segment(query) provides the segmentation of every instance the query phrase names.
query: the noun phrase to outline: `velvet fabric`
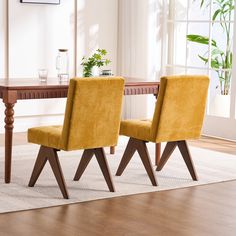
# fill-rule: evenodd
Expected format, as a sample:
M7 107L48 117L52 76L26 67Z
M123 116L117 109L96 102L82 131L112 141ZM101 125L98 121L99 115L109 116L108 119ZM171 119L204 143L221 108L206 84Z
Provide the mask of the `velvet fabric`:
M142 140L150 141L151 133L152 120L142 120L134 119L132 120L124 120L121 122L120 133L121 135L125 135L126 136L131 137Z
M200 137L204 116L209 83L209 79L207 76L195 75L182 75L178 76L167 76L161 78L160 88L152 121L126 120L121 122L120 134L131 137L147 141L151 141L157 143L167 141L175 141L191 139L196 139Z
M64 121L63 126L48 126L32 128L28 130L28 141L45 146L68 151L70 150L83 149L89 149L108 146L116 146L119 132L122 102L124 90L124 79L119 77L99 77L97 78L79 78L71 79L69 87Z

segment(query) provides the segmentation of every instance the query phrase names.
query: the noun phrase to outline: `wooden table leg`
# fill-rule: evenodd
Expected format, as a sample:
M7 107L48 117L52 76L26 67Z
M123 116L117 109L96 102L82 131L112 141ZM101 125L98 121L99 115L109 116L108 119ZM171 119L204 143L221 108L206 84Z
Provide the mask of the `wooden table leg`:
M5 91L3 95L3 101L5 104L6 109L5 110L5 156L5 183L10 183L11 179L11 170L12 150L12 140L14 117L14 110L13 108L17 98L17 92L15 91Z
M110 146L110 154L115 154L115 146Z
M155 146L155 164L157 167L159 163L161 158L161 143L156 143ZM158 92L155 94L154 95L156 98L157 100L159 89L159 85L158 87Z
M155 165L158 166L161 156L161 143L156 143L155 146Z

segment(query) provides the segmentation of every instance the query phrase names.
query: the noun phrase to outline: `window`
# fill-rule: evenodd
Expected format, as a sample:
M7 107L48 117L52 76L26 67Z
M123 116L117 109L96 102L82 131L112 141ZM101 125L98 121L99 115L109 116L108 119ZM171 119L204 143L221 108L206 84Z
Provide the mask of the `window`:
M166 30L163 35L166 46L162 56L165 61L162 74L208 74L211 79L209 97L208 115L220 117L230 117L230 98L231 90L230 88L232 80L233 40L234 18L234 0L171 0L163 1L164 7L168 12L165 24L167 25Z

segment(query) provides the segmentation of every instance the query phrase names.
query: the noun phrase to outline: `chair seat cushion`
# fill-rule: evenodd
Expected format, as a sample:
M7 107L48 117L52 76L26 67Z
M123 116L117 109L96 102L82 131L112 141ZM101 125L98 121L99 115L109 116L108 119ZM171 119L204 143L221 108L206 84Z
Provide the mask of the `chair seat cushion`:
M36 127L28 129L28 142L29 142L45 146L61 150L61 140L62 126L43 126L41 127Z
M120 135L123 135L146 141L152 141L151 134L151 129L152 121L150 120L137 120L133 119L131 120L127 120L121 121L120 130Z

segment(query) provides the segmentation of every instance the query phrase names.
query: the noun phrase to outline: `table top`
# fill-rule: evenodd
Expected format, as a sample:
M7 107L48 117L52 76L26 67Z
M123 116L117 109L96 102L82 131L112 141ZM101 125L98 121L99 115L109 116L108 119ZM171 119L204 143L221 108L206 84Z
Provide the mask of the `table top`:
M56 88L54 89L61 88L68 88L68 86L69 82L61 82L56 78L50 78L45 82L40 82L38 78L26 78L4 79L0 78L0 88L1 90L5 89L10 90L34 89L45 89L43 88L51 89ZM125 77L125 86L127 87L132 86L155 86L159 85L159 82L155 81L147 81L141 78L139 78Z

